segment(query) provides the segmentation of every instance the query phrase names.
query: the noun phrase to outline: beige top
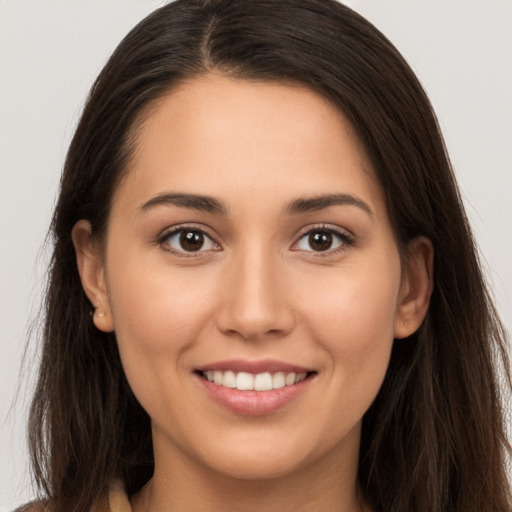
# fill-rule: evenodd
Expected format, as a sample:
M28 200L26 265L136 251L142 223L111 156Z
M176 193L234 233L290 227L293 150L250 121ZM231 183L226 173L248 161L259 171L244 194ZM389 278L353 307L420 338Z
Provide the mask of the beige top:
M109 494L108 509L105 509L105 507L99 507L101 508L93 507L92 512L131 512L131 508L128 497L121 482L117 482L111 486Z

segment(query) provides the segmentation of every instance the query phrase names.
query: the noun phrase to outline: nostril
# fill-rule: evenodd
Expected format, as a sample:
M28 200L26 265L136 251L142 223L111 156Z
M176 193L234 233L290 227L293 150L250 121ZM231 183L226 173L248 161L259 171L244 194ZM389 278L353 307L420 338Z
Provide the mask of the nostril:
M217 322L219 329L226 335L233 337L237 336L247 341L258 341L269 338L276 338L290 333L294 325L294 319L292 314L284 308L270 308L267 310L253 308L251 311L236 311L242 309L242 305L234 305L233 309L227 308L220 313Z

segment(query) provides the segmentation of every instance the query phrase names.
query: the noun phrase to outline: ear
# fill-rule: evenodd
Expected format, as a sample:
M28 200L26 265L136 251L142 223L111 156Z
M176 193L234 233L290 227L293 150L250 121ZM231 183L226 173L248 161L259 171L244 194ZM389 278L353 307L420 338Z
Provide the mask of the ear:
M114 326L105 281L105 271L102 251L98 245L97 241L92 234L92 230L90 222L86 220L80 220L74 226L72 232L72 238L75 249L78 269L84 291L92 304L94 308L93 317L93 322L98 329L104 332L110 332L114 330Z
M394 337L398 339L406 338L415 332L421 325L427 313L433 288L433 268L434 250L431 242L428 238L421 236L408 243L407 250L407 259L404 264L401 286L395 321L395 330Z

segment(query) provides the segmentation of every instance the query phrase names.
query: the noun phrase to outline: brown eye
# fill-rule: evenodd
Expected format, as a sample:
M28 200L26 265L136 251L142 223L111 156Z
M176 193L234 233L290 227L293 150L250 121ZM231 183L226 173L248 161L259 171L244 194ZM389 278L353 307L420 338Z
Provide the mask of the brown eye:
M203 247L204 243L204 237L203 233L196 231L182 231L179 241L182 249L188 252L194 252L199 250Z
M182 254L198 252L212 251L217 251L221 248L205 233L199 229L192 229L180 228L164 236L160 241L161 246L166 250L178 254Z
M333 237L332 233L323 231L315 232L310 234L308 239L309 245L313 251L319 251L317 252L329 250L332 246L333 242Z
M319 228L317 229L313 229L303 234L303 235L294 246L294 250L298 250L306 252L328 253L335 252L337 248L342 249L354 245L354 241L352 237L338 229L330 228Z

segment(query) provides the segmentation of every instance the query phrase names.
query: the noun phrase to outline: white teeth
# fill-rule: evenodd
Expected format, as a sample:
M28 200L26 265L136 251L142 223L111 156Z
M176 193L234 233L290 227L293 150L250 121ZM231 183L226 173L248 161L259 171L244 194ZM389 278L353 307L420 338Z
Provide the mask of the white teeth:
M305 379L307 374L305 373L299 373L296 375L295 382L296 383L300 382Z
M237 387L236 380L236 376L234 372L232 371L226 371L223 376L222 385L226 387L233 388Z
M306 379L307 373L298 373L292 372L288 373L282 372L277 372L273 374L266 372L254 375L246 372L240 372L236 373L230 370L226 371L210 371L203 372L203 376L208 380L222 386L230 388L236 388L239 390L245 390L266 391L274 389L278 389L298 383Z
M236 388L240 390L253 390L254 388L254 377L252 374L244 372L239 372L237 376L236 377Z
M286 384L284 372L278 372L273 375L272 380L272 388L275 389L279 389L285 387Z
M273 387L273 382L272 377L270 373L263 373L257 374L254 378L254 390L258 391L262 391L271 390Z
M288 373L285 378L285 385L287 386L292 385L295 383L296 375L295 373Z

